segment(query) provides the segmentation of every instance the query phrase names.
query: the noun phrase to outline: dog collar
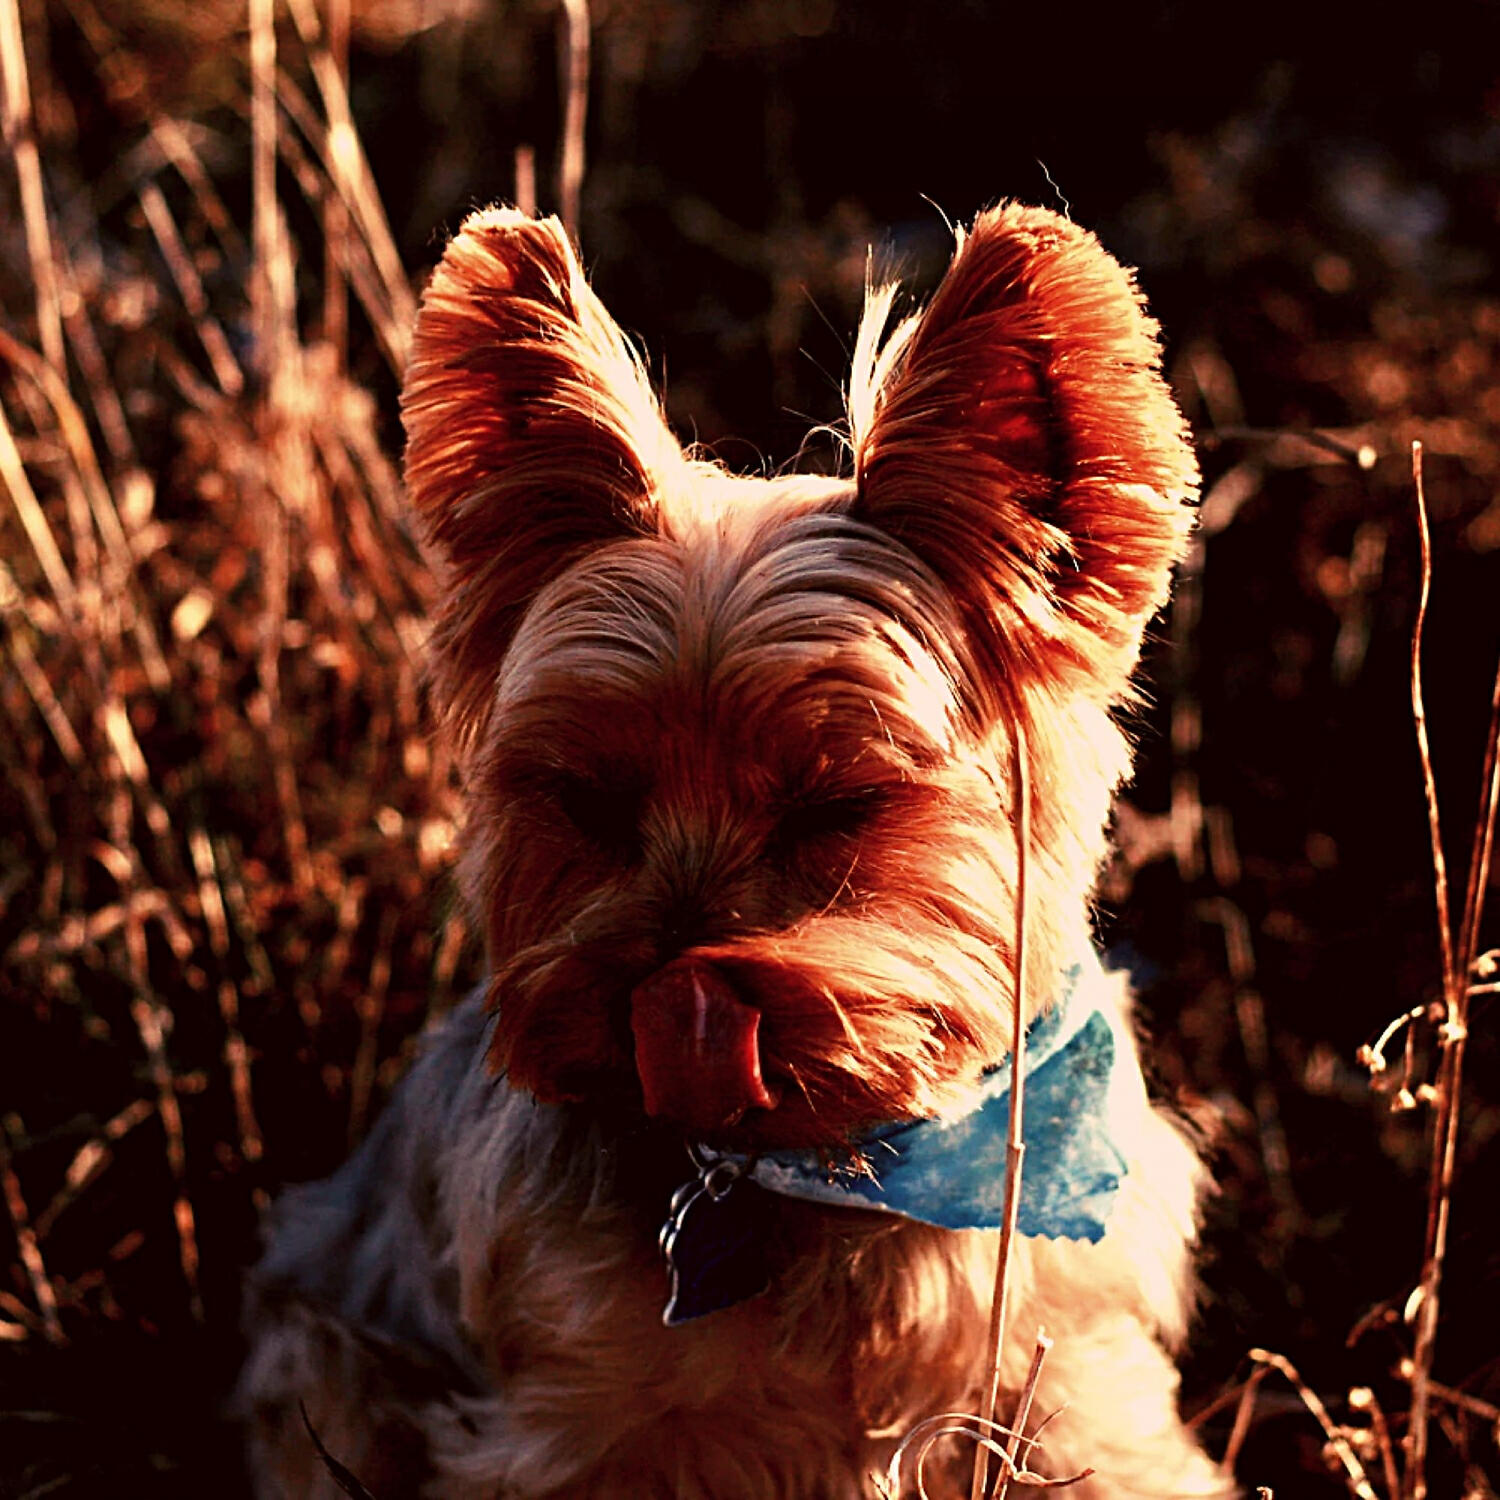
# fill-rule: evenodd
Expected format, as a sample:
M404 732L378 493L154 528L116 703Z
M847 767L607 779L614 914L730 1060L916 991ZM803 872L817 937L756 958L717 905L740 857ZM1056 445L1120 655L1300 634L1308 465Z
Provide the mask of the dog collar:
M763 1250L768 1208L757 1188L771 1194L844 1207L886 1212L950 1229L996 1229L1005 1214L1005 1161L1012 1071L1008 1059L987 1074L966 1108L953 1115L880 1125L837 1158L822 1150L774 1151L751 1157L693 1148L699 1174L676 1193L660 1238L673 1286L663 1320L673 1325L756 1295L768 1285ZM1099 1241L1128 1167L1110 1129L1109 1098L1117 1075L1134 1064L1135 1050L1116 1005L1094 1003L1104 974L1095 955L1065 971L1060 1002L1028 1028L1025 1067L1025 1173L1016 1226L1023 1235Z

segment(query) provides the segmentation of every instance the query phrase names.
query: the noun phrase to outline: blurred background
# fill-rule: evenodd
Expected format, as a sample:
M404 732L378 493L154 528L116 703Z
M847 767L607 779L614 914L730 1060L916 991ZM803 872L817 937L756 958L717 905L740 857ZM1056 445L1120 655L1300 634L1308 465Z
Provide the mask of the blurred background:
M1395 21L1340 3L1014 7L971 0L594 0L590 20L536 0L0 0L5 141L0 191L0 1497L242 1494L236 1439L221 1410L239 1355L237 1288L268 1194L332 1168L368 1126L422 1027L476 977L478 958L448 881L458 800L424 714L420 646L432 588L402 514L395 394L417 287L469 207L517 197L570 214L601 297L645 349L676 429L740 470L835 465L834 423L868 267L930 290L951 253L951 225L1004 196L1065 210L1141 273L1206 475L1200 539L1150 653L1138 764L1098 902L1100 940L1138 975L1156 1082L1206 1127L1223 1190L1206 1230L1205 1298L1183 1397L1213 1450L1283 1497L1343 1494L1347 1464L1281 1372L1239 1397L1259 1346L1296 1365L1375 1493L1394 1495L1408 1417L1441 1046L1426 1013L1444 983L1408 664L1421 575L1410 444L1423 443L1434 562L1425 691L1454 913L1463 909L1500 635L1500 6L1439 0ZM1500 1079L1490 994L1473 996L1425 1462L1433 1495L1491 1497L1500 1483ZM565 77L589 41L584 132L568 134ZM1374 1085L1357 1052L1411 1010ZM1475 952L1500 942L1490 916L1471 926Z

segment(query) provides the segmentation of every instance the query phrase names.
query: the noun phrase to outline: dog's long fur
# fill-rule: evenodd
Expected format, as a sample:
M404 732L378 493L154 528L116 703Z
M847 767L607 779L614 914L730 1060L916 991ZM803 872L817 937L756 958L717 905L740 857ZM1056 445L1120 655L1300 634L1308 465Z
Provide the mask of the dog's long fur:
M1053 214L1008 205L979 217L929 307L888 333L890 294L874 294L857 344L850 401L851 477L740 479L682 452L666 427L633 351L590 291L559 227L498 209L473 215L450 246L423 300L404 397L410 498L447 579L433 638L435 694L465 757L468 820L462 884L487 940L490 982L437 1033L365 1146L337 1176L287 1195L251 1291L252 1354L240 1390L263 1495L335 1494L301 1428L300 1400L325 1444L379 1496L829 1500L872 1493L870 1477L916 1421L978 1402L996 1236L775 1199L771 1292L680 1328L661 1326L665 1274L655 1244L669 1192L689 1175L685 1134L732 1147L840 1146L874 1123L942 1112L1006 1055L1016 1003L1031 1018L1056 1002L1057 977L1090 943L1087 905L1129 748L1113 718L1184 541L1197 474L1135 285L1090 236ZM1070 1409L1047 1433L1048 1472L1096 1469L1076 1492L1096 1496L1228 1495L1232 1488L1180 1426L1168 1353L1184 1336L1200 1171L1193 1151L1128 1068L1113 1086L1109 1121L1130 1168L1102 1241L1023 1240L1004 1380L1018 1385L1039 1323L1055 1338L1038 1403ZM771 1106L743 1107L679 1119L647 1117L631 1009L683 964L752 1013ZM1012 740L1019 725L1030 757L1029 993L1015 995ZM952 1451L927 1474L933 1496L963 1493L966 1455ZM1099 976L1088 1001L1122 1013L1124 984Z

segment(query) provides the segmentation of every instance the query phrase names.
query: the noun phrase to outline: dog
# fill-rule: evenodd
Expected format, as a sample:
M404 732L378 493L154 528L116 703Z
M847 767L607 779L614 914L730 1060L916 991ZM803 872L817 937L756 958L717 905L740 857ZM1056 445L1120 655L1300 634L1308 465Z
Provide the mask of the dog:
M250 1353L238 1392L261 1496L333 1496L354 1476L378 1499L829 1500L876 1494L901 1437L935 1414L980 1411L1003 1200L1004 1124L1016 1007L1028 1029L1026 1137L998 1415L1023 1384L1039 1327L1053 1340L1035 1396L1038 1413L1066 1407L1025 1461L1091 1497L1223 1496L1235 1488L1178 1419L1174 1362L1193 1304L1192 1252L1205 1174L1185 1129L1146 1097L1124 983L1094 956L1088 905L1130 748L1120 725L1140 647L1190 533L1197 469L1137 284L1090 234L1052 212L1005 203L972 222L926 308L895 321L893 289L870 292L849 378L846 476L740 477L681 447L666 425L637 354L592 292L560 225L496 207L469 216L424 292L403 394L408 496L443 583L430 643L434 700L464 766L466 818L460 885L486 942L489 980L439 1027L362 1148L333 1178L287 1193L247 1292ZM927 1455L926 1494L966 1495L974 1448L950 1437Z

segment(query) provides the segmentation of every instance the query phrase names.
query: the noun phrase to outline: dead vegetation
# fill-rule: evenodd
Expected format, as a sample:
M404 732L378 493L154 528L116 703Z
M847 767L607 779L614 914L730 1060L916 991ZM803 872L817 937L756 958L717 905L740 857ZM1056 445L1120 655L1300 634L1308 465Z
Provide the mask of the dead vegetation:
M411 542L378 398L345 368L346 299L362 318L359 334L399 364L413 300L349 129L341 75L305 6L305 43L257 9L246 135L258 175L250 224L237 224L218 194L192 122L150 115L120 180L114 220L81 218L85 186L51 161L45 200L24 144L35 137L11 0L5 76L23 209L7 249L8 314L32 329L37 346L0 333L0 469L7 493L0 582L5 651L0 724L4 1138L0 1170L23 1279L0 1284L0 1333L11 1346L86 1340L97 1326L232 1321L233 1268L271 1182L324 1169L360 1134L406 1038L452 992L464 953L462 922L441 906L454 812L447 770L425 733L419 666L430 582ZM282 203L291 184L324 232L325 266L316 304L298 295L299 264ZM120 67L129 54L101 16L82 7L88 43ZM22 1366L0 1373L8 1405L31 1407ZM289 80L315 75L316 105ZM27 1451L9 1430L0 1450Z

